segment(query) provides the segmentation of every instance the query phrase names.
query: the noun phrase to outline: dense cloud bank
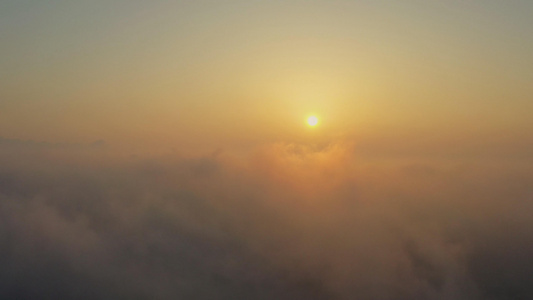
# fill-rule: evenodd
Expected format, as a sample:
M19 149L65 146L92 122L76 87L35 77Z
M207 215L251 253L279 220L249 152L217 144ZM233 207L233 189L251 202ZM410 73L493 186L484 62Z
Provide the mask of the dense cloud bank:
M319 147L287 144L276 144L259 147L246 155L220 151L198 157L156 156L121 156L106 149L74 150L68 147L34 147L23 151L11 145L0 150L0 299L505 299L533 299L533 178L531 162L501 159L480 161L439 158L365 158L347 143L333 143Z

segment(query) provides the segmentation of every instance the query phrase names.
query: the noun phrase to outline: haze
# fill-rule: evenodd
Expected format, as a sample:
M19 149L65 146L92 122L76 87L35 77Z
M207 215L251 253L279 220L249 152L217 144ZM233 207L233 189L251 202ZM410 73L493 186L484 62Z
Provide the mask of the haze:
M0 1L0 299L341 299L533 299L533 159L533 2L524 0L418 1L258 1ZM309 115L318 117L317 126L308 126Z

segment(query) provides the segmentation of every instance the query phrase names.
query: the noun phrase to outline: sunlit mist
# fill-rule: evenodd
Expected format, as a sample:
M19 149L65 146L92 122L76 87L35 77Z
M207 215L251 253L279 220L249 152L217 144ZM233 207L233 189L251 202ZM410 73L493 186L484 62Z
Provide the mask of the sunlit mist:
M533 299L533 0L461 0L431 1L411 0L171 1L163 0L65 1L1 0L0 9L0 299L69 299L328 300L488 300Z

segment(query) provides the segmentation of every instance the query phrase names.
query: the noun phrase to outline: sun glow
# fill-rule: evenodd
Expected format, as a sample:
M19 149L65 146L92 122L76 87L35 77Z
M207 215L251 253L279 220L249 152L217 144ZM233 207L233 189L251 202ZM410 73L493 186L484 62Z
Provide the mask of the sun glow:
M318 118L315 116L310 116L307 120L308 125L313 127L317 125L318 123Z

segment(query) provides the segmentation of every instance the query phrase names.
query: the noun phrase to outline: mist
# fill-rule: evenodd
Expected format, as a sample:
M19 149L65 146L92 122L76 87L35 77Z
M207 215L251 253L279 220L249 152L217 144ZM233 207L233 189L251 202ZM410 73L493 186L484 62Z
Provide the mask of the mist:
M340 140L318 145L311 145L280 142L258 145L245 153L226 149L193 156L174 154L129 154L100 145L56 146L18 141L3 144L0 153L0 283L0 298L9 299L428 299L527 299L532 297L533 239L531 218L533 175L527 161L493 159L490 163L456 158L375 157L361 152L353 143Z

